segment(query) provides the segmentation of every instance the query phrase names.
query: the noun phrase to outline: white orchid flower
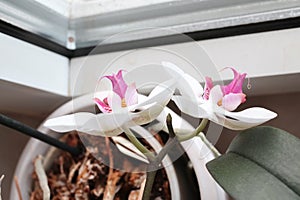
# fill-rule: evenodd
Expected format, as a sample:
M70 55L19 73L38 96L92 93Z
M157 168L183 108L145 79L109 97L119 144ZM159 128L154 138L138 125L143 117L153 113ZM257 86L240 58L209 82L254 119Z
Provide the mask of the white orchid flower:
M242 103L246 101L246 96L242 91L242 85L247 74L240 74L235 69L231 68L234 73L234 78L229 85L223 86L218 85L214 86L210 77L206 77L206 82L204 92L200 83L190 76L186 74L173 63L163 62L162 64L170 75L177 78L181 75L181 80L176 82L178 83L177 87L180 91L181 95L174 95L172 99L183 113L185 113L197 118L205 118L232 130L242 130L259 125L276 117L277 114L264 108L256 107L249 108L239 112L232 112Z
M43 125L57 132L67 132L73 130L75 130L93 135L110 136L115 136L123 132L124 127L129 127L148 123L154 120L162 111L172 97L175 89L176 81L175 79L171 79L156 86L147 97L138 94L134 84L127 85L123 78L122 71L121 69L118 73L111 76L105 76L101 78L108 78L112 83L112 91L102 91L95 94L94 101L102 112L102 113L97 114L86 112L81 112L63 116L47 120Z

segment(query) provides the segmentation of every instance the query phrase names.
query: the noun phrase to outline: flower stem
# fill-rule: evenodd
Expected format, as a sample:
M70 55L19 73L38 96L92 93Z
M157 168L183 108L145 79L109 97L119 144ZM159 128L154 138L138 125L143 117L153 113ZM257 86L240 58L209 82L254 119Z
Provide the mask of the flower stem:
M155 159L155 157L152 152L143 145L136 137L129 128L125 127L123 127L123 129L128 138L134 146L138 148L137 149L141 152L148 158L150 162Z
M143 194L142 199L143 200L149 200L151 195L151 190L152 192L153 185L157 172L157 170L148 171L150 170L147 171L146 181Z
M188 140L198 135L203 142L214 154L217 157L221 155L217 149L211 143L202 132L203 130L206 126L208 122L208 119L202 119L202 120L199 126L190 134L182 136L177 136L180 142Z
M191 139L196 136L200 134L204 129L206 126L208 122L208 119L202 119L201 123L199 125L191 134L183 135L181 136L177 135L177 137L180 142L185 141Z
M166 121L167 126L169 133L169 138L167 142L161 150L156 157L156 160L157 164L160 164L169 151L176 145L180 143L178 141L172 125L172 118L170 114L168 114Z
M140 151L147 157L149 161L149 165L147 166L147 170L146 181L142 198L142 200L149 200L150 198L151 193L152 189L156 174L157 174L156 164L158 163L157 158L154 154L143 145L136 137L129 128L125 127L123 127L123 129L128 138L131 142L133 144L137 147L139 151Z
M157 171L155 167L155 165L157 162L157 157L139 141L129 128L125 127L123 127L123 129L128 138L135 147L147 157L149 161L149 165L147 166L147 170L146 181L142 198L144 200L149 200L150 198L151 193L153 185Z
M213 152L216 157L219 157L221 154L211 143L201 131L198 136L199 136L205 145Z
M157 172L158 166L159 168L162 161L167 154L175 145L179 143L174 132L174 130L172 124L172 118L170 114L167 117L166 121L169 133L169 138L166 144L165 145L158 154L153 161L150 161L150 163L148 166L147 176L146 181L145 187L142 200L149 200L150 198L151 191L153 187L153 185Z

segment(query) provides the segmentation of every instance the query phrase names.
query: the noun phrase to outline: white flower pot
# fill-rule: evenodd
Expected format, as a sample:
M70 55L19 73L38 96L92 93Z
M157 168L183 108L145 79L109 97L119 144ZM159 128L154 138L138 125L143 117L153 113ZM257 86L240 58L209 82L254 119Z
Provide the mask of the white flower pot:
M195 173L197 177L201 199L206 200L227 200L228 198L226 194L211 177L205 166L206 163L214 158L214 154L207 148L199 138L194 138L194 139L181 143L191 161L195 170ZM29 195L31 190L32 182L31 176L33 171L33 167L32 160L38 155L45 155L49 150L49 145L46 144L35 139L30 139L23 152L19 160L15 173L18 180L23 198L23 200L29 200ZM75 112L88 107L93 106L90 100L92 97L89 95L85 95L63 105L50 115L47 119L67 114L73 111ZM179 177L178 178L173 165L168 165L165 169L169 180L172 199L185 199L180 195L181 187ZM49 134L54 137L61 137L61 134L54 133L41 125L38 130L44 133ZM10 196L10 200L14 200L18 199L17 191L14 183L12 184ZM153 140L148 141L157 152L161 147L159 143ZM170 163L169 157L163 161ZM74 103L76 106L76 110L73 110ZM188 190L190 186L186 186Z

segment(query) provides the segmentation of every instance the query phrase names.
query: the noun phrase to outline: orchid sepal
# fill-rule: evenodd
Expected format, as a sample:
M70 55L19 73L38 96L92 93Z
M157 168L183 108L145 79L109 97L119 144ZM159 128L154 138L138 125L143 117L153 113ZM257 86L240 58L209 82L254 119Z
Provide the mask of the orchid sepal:
M161 63L167 73L172 77L177 80L177 88L183 96L185 96L189 97L194 100L195 99L199 98L203 93L203 89L199 82L190 75L186 73L177 66L174 63L164 61Z

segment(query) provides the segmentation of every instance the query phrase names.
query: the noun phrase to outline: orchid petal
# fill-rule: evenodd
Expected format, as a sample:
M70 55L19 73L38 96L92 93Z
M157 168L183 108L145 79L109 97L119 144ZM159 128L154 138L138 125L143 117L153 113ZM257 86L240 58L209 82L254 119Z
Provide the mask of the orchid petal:
M265 122L258 122L254 123L243 121L239 121L231 119L225 119L224 117L224 123L222 125L227 128L233 130L243 130L253 127L257 126Z
M246 95L242 93L230 93L226 95L222 98L222 106L225 110L230 111L232 111L236 109L241 103L245 102L245 99Z
M203 104L199 106L202 107L208 114L208 119L218 124L230 129L235 130L242 130L256 126L264 123L276 117L278 115L277 114L273 112L266 109L257 107L251 108L238 112L231 112L227 111L221 107L217 106L213 106L208 104Z
M172 99L178 107L182 112L188 114L193 117L200 118L207 118L208 116L206 110L200 107L198 103L189 98L186 98L182 96L180 96L174 95Z
M178 67L178 66L173 63L165 61L162 61L161 63L164 68L163 68L170 76L171 77L175 78L176 79L181 78L184 73L185 75L185 72Z
M223 94L220 86L219 85L215 85L217 86L214 86L211 90L209 98L209 101L213 104L217 105L219 101L223 98Z
M202 118L206 118L215 122L219 124L223 123L218 119L218 117L216 113L224 113L225 111L224 109L215 104L213 104L209 101L207 101L204 103L199 105L200 108L204 110L207 116L208 117L204 117Z
M125 81L123 80L123 75L122 73L124 70L119 70L118 73L115 75L116 79L121 80L121 81ZM125 82L124 83L125 83ZM126 84L125 84L126 85Z
M205 77L205 81L206 79L205 84L203 98L206 100L210 99L209 98L210 91L213 87L213 83L211 78L209 77Z
M67 115L66 115L54 118L47 120L44 124L44 126L57 132L66 132L74 130L77 130L77 127L83 127L86 122L92 118L96 117L95 116L95 114L86 112L81 112L73 114Z
M168 132L168 130L166 122L166 118L167 114L170 114L172 118L172 122L173 128L175 132L180 134L184 132L185 133L190 133L194 131L194 127L189 123L181 117L174 112L174 111L167 107L165 107L163 112L156 118L160 123L155 124L150 127L151 129L157 132L163 130L166 132Z
M120 96L115 93L109 93L109 94L107 98L108 103L114 113L119 112L123 109L122 106L122 101L120 97Z
M167 94L173 94L174 90L175 90L176 80L177 79L171 79L166 81L162 83L161 83L154 88L150 93L148 97L148 98L157 97L158 95L163 96L161 95L162 93Z
M113 91L107 90L103 91L99 91L94 93L94 98L102 99L106 98L109 94L109 93L113 93L111 92Z
M111 112L111 108L107 103L109 102L105 102L105 100L110 93L113 93L110 91L100 91L102 92L98 92L94 94L94 101L99 109L100 109L100 111L104 113L108 113Z
M115 136L123 132L123 130L121 127L131 121L131 117L129 113L127 112L122 112L120 113L108 113L95 115L94 117L89 119L83 126L77 128L78 131L87 133L92 135L101 136Z
M254 107L238 112L230 112L223 109L219 109L216 111L217 117L218 115L217 119L212 119L212 121L225 127L234 130L242 130L257 126L266 122L276 117L278 115L277 114L269 110L262 108L258 107Z
M138 103L138 94L137 92L135 83L133 83L129 85L125 94L125 99L127 106L130 106Z
M131 115L132 117L132 121L128 124L131 126L138 125L142 125L148 123L149 123L157 118L163 110L164 108L164 106L163 106L158 103L153 103L149 105L147 105L146 109L143 110L136 113L132 113Z
M47 120L44 125L44 126L49 128L57 132L66 132L74 130L87 133L93 135L110 136L114 136L119 134L123 132L123 131L120 127L127 123L131 120L128 113L112 113L98 114L96 115L92 113L84 112L80 112L82 113L77 113L63 116Z
M111 112L111 107L105 103L106 102L99 100L101 99L95 98L94 97L94 102L95 102L97 106L100 110L102 113L107 113Z
M162 106L164 106L168 103L171 98L173 94L175 89L176 81L175 79L171 79L169 80L164 82L156 86L151 92L147 98L142 102L132 106L128 109L132 110L139 109L144 109L141 107L155 103L157 103Z
M183 80L184 80L191 88L193 92L194 95L199 98L200 97L203 95L203 89L199 82L193 77L192 76L188 74L184 74L183 77L183 79L182 81L181 78L179 81L183 82ZM186 91L186 88L187 86L184 87L184 85L180 84L183 86L183 90L182 88L181 91ZM183 92L183 96L184 94L186 92Z
M162 64L167 72L168 73L178 81L177 86L177 87L182 95L190 97L194 99L199 98L203 93L203 89L199 82L194 78L188 74L186 73L173 63L163 61Z
M263 123L272 119L276 117L277 115L276 113L271 111L264 108L258 107L252 107L239 112L231 112L225 111L224 115L237 120L241 121L245 121L251 123Z
M138 102L141 102L142 103L147 100L148 97L147 96L142 94L138 94ZM137 103L136 105L138 105Z

